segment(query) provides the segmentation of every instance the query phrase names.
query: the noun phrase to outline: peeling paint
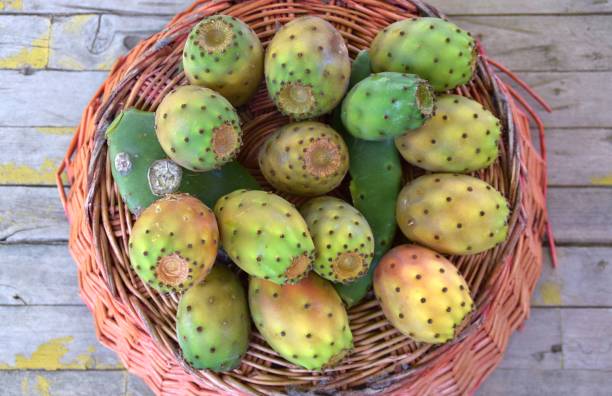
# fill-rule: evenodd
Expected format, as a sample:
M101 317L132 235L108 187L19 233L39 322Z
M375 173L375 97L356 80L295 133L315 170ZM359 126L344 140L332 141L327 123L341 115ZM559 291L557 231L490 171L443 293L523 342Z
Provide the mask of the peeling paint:
M23 1L21 0L0 0L0 11L19 11L23 9Z
M62 24L62 27L65 32L75 34L81 34L84 26L91 21L96 22L98 18L98 15L88 14L90 15L77 15L70 17L66 19L66 23Z
M37 38L33 40L29 46L21 49L16 53L6 56L0 57L0 68L15 69L27 66L37 69L45 68L47 66L49 58L49 30Z
M36 130L40 133L47 135L69 136L73 135L76 129L76 127L37 127Z
M51 396L50 391L50 386L48 380L44 377L40 375L36 375L36 388L40 396Z
M13 365L5 363L0 363L0 370L45 370L49 371L62 370L85 370L95 368L99 368L93 356L96 347L90 346L85 353L77 355L74 360L66 362L62 360L69 351L68 345L72 343L75 337L70 336L50 339L47 343L40 344L30 357L20 354L15 355L15 361Z
M551 282L543 282L540 287L539 295L541 302L545 305L549 305L556 306L561 305L561 287L559 284Z
M21 392L23 396L27 396L30 394L29 389L29 382L27 377L23 377L21 381Z
M590 182L594 185L608 186L612 186L612 174L609 174L609 175L602 177L592 178Z
M59 158L52 159L46 158L40 166L36 167L28 165L18 164L12 162L0 164L0 184L25 184L29 185L44 184L55 184L55 174L58 167L62 160Z

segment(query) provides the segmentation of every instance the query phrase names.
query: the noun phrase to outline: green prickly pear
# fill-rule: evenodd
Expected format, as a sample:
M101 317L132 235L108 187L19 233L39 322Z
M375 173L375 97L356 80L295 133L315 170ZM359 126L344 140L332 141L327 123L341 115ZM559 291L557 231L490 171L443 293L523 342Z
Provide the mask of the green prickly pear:
M129 243L129 253L131 265L142 281L161 292L183 291L206 276L214 263L217 253L219 234L215 217L210 209L200 201L186 194L171 194L160 199L144 210L132 228Z
M261 191L238 190L219 199L214 208L220 227L223 248L232 260L241 268L250 275L266 279L279 284L294 283L303 277L310 269L314 252L314 246L305 221L292 204L280 197L272 193Z
M363 80L353 87L347 95L342 104L342 121L347 130L355 137L366 140L383 140L403 134L413 129L419 128L434 113L435 101L433 91L428 83L414 75L387 72L372 75Z
M349 164L348 150L341 136L329 126L318 122L306 121L286 125L268 137L259 154L259 163L261 171L268 182L278 190L296 195L311 196L324 194L336 188L342 181L348 170Z
M462 255L474 254L485 251L505 240L508 230L509 207L505 198L491 186L482 180L467 175L449 174L432 174L420 177L405 186L399 195L396 208L397 221L400 228L409 239L443 253Z
M392 140L374 141L367 141L355 138L344 130L340 117L340 108L334 111L332 126L342 133L348 147L351 160L349 171L351 176L350 189L353 204L363 215L367 220L373 232L375 243L374 258L367 273L356 281L346 284L335 284L334 286L346 304L350 307L361 301L370 289L372 282L373 272L379 261L391 246L397 227L395 216L395 203L399 192L402 186L402 169L400 156L395 147ZM361 51L352 64L351 79L351 87L371 75L370 57L368 51ZM379 158L379 161L371 161L371 158Z
M253 320L260 333L271 347L283 357L290 362L310 370L320 370L333 366L345 357L353 347L353 339L346 311L341 300L330 283L311 272L308 276L295 285L280 286L271 282L255 278L250 278L249 291L249 303Z
M380 31L372 43L370 50L373 71L377 73L385 71L413 73L429 81L437 92L445 91L467 83L471 80L474 70L477 57L476 44L471 35L454 24L438 18L418 18L399 21L392 24Z
M374 238L370 226L361 213L347 203L337 198L324 196L312 199L301 207L300 211L307 223L315 245L315 254L314 269L320 276L335 282L348 283L362 276L367 272L374 254Z
M439 172L470 172L485 168L493 163L499 155L498 143L501 133L501 125L499 120L479 103L465 97L454 95L445 95L438 98L436 114L419 129L396 138L395 142L398 149L406 161L414 165L430 171Z
M179 192L188 193L203 201L206 205L211 206L222 196L237 189L244 188L255 189L259 187L255 180L246 169L236 162L227 163L219 169L206 172L193 172L183 169L167 157L160 145L155 134L155 113L129 109L120 114L108 128L107 135L112 174L122 198L132 213L138 215L156 200L169 193Z
M265 72L268 91L280 112L297 120L310 119L329 112L340 102L348 87L350 72L350 60L347 47L340 33L327 21L315 16L305 16L293 20L285 25L276 33L267 50L265 57Z
M384 256L374 273L374 290L386 317L396 329L417 341L437 344L446 342L454 338L456 329L474 307L468 286L456 267L449 261L434 251L415 245L402 245L394 248Z
M184 358L191 366L197 369L210 369L217 372L232 370L240 364L241 357L245 354L248 346L251 327L246 296L239 277L222 264L217 263L205 279L196 284L184 293L179 302L177 311L176 324L177 339Z
M236 156L241 144L241 132L238 115L232 105L218 93L207 88L192 86L182 86L164 97L156 112L156 130L159 141L166 154L174 161L180 165L193 171L206 171L217 168L230 161Z
M239 106L247 102L257 89L263 77L263 47L255 32L245 23L231 16L223 15L214 15L204 19L193 28L186 42L183 53L183 67L186 75L191 84L207 87L213 89L222 95L235 106Z

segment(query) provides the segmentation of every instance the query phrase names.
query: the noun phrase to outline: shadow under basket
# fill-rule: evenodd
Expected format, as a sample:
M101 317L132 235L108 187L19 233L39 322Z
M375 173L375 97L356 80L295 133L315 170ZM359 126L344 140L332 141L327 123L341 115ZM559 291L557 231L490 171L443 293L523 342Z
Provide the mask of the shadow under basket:
M103 344L117 352L127 369L141 377L158 394L180 396L210 394L279 394L309 391L317 394L372 393L411 395L455 395L472 393L500 361L511 334L523 323L529 313L530 297L541 272L543 235L546 230L546 168L543 126L529 103L544 102L510 72L488 57L480 45L478 61L473 81L453 92L475 99L502 120L503 128L500 157L492 166L475 174L501 191L509 201L512 212L508 239L494 249L477 255L451 258L468 282L476 304L475 310L455 340L440 346L416 343L390 326L372 294L348 311L356 350L337 366L322 372L312 372L290 364L272 350L255 330L247 353L236 370L226 373L193 370L182 360L175 333L175 315L179 295L162 295L142 284L129 265L128 240L134 220L123 203L111 175L105 138L106 128L123 109L132 107L153 112L171 88L187 82L180 66L183 45L191 28L205 16L221 12L239 18L255 29L265 47L282 24L305 14L317 15L332 23L342 33L352 58L362 49L367 48L378 31L394 21L416 16L442 16L437 10L418 1L398 0L387 2L373 0L337 1L199 1L173 19L164 30L145 40L115 64L110 74L84 111L82 120L57 175L60 196L70 222L70 250L78 266L81 295L93 314L98 337ZM269 189L257 167L256 154L264 138L288 121L275 110L263 84L254 98L239 110L243 123L245 145L238 159ZM533 147L530 125L536 125L540 152ZM351 201L343 187L332 193ZM67 192L62 185L66 175L71 187ZM521 97L518 89L528 94L529 102ZM300 200L284 195L295 203Z

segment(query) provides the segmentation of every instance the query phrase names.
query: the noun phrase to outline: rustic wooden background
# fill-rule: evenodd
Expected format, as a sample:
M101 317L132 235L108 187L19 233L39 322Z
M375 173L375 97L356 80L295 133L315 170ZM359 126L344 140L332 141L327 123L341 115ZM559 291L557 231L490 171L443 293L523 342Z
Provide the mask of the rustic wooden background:
M116 356L96 342L91 316L79 298L76 270L66 248L68 228L53 185L53 174L67 146L85 104L103 79L115 58L164 25L174 13L187 6L190 0L0 0L0 394L13 396L150 395L141 381L126 373ZM514 335L505 360L478 393L482 395L612 395L612 221L612 4L606 0L431 0L464 27L479 35L492 55L517 72L550 102L556 113L545 116L550 160L550 210L559 248L560 266L555 272L547 265L533 301L532 315L521 333Z

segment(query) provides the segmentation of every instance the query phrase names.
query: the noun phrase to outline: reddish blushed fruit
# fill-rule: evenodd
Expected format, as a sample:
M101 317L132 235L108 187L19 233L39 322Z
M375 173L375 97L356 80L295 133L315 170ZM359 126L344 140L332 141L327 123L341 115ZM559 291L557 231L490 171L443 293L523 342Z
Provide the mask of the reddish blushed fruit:
M172 194L156 201L142 212L132 229L129 244L129 252L131 265L142 281L160 292L183 291L204 278L212 268L217 254L219 234L215 217L211 210L199 200L187 194Z
M249 291L249 303L253 320L259 331L270 346L284 358L290 362L310 370L319 370L333 366L345 357L353 347L353 339L347 313L340 298L331 284L314 273L313 272L296 284L281 286L271 282L255 278L250 278Z
M446 342L454 338L456 330L474 307L467 284L455 266L449 261L434 251L415 245L401 245L389 251L383 258L374 272L374 291L386 317L396 329L417 341L437 344Z

